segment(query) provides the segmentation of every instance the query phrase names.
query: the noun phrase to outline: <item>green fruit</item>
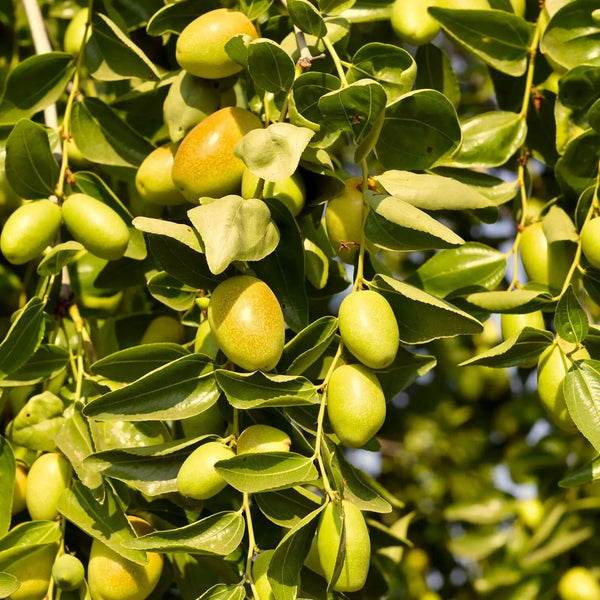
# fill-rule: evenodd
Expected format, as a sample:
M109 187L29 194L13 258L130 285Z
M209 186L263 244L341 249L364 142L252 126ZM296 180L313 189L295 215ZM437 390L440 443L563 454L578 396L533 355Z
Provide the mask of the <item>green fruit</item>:
M353 263L358 253L362 234L363 207L362 178L353 178L345 181L345 188L341 195L334 198L328 202L325 217L326 228L329 239L336 254L345 262L349 264Z
M251 276L235 276L219 284L212 294L208 310L208 320L214 336L220 348L231 361L248 371L259 370L270 371L277 364L283 351L285 327L282 310L276 297L270 288L263 282Z
M240 72L243 67L230 58L225 49L226 43L233 37L240 34L247 35L254 39L258 38L258 33L250 20L242 12L225 9L216 9L203 14L197 18L184 28L177 41L176 48L176 60L183 69L192 74L207 79L220 79Z
M99 310L109 312L114 312L119 306L123 296L123 291L116 292L96 287L94 282L102 270L109 262L92 254L87 252L68 268L71 276L71 284L80 305L89 310Z
M52 568L58 549L58 543L52 543L32 548L25 556L3 567L2 570L16 577L20 581L21 585L17 591L10 595L10 600L44 600L48 591L51 575Z
M543 351L538 360L537 380L539 397L553 422L564 431L575 431L575 426L570 416L566 403L562 384L572 362L579 359L590 359L588 351L584 348L579 349L568 356L562 351L558 344L553 344Z
M62 214L65 225L75 239L79 242L91 253L98 257L108 260L116 260L122 257L127 247L130 235L126 224L117 212L102 202L88 195L80 193L70 195L64 202L62 206Z
M145 600L155 588L161 576L163 565L163 559L160 554L153 552L148 552L148 562L144 565L137 564L124 558L95 538L91 547L88 568L88 585L92 600ZM152 532L152 528L147 522L135 517L128 517L137 535L142 536Z
M363 290L350 293L344 298L339 309L339 330L344 344L347 348L360 362L374 369L380 369L390 365L394 361L399 345L399 330L394 313L388 301L380 294L371 290Z
M15 473L15 478L13 490L12 501L11 514L14 515L19 513L25 509L26 505L27 472L22 465L18 464L17 465Z
M600 217L595 217L585 223L581 231L581 243L583 253L590 264L596 269L600 269Z
M162 343L167 343L182 344L185 340L185 329L179 320L171 316L166 315L162 315L153 319L148 326L139 344Z
M230 448L219 442L209 442L200 446L190 454L181 467L177 476L177 489L184 496L200 500L208 499L220 492L227 484L213 466L216 462L234 457L235 453Z
M538 310L534 312L522 314L501 314L501 326L502 336L504 340L519 334L526 327L532 327L539 330L546 330L546 328L542 312Z
M369 569L371 548L368 530L362 513L355 505L345 499L341 504L344 515L345 538L344 542L345 556L340 574L331 587L335 591L358 591L364 586ZM317 528L317 546L320 563L326 578L329 581L333 575L341 539L342 521L340 506L329 503L323 511Z
M290 450L291 442L290 437L284 432L272 426L257 424L248 427L241 433L237 441L237 453L242 454L262 452L286 452Z
M70 54L75 55L79 53L83 40L88 14L88 8L81 8L75 13L65 31L63 43L64 51ZM84 43L88 40L91 34L91 28L89 28Z
M440 31L440 25L434 18L430 16L427 10L429 6L439 6L437 0L421 0L417 2L413 0L396 0L392 6L391 21L392 27L397 36L403 41L414 46L420 46L427 43L435 38Z
M172 180L171 174L174 158L177 148L176 144L171 143L157 148L150 153L143 161L138 169L135 180L136 187L142 199L147 202L162 205L175 205L185 203L185 199Z
M45 248L53 242L59 231L61 220L61 210L57 205L49 200L39 200L26 203L15 210L6 221L0 235L0 249L7 260L14 264L23 264L41 255Z
M2 152L0 155L0 219L7 217L19 207L23 202L19 195L13 190L8 181L4 164L4 156Z
M79 559L70 554L63 554L56 559L52 568L52 576L57 587L63 590L75 590L83 583L85 575L85 570L83 565Z
M600 600L600 586L597 580L591 572L584 567L578 566L570 569L560 578L558 585L558 590L561 600Z
M300 213L305 205L306 193L304 182L299 173L295 172L293 175L281 181L275 182L265 182L262 197L267 198L273 198L283 203L294 217ZM241 192L242 197L247 198L258 198L257 189L259 181L259 177L253 174L250 170L246 169L243 174Z
M361 447L373 437L384 423L386 412L386 405L384 393L374 373L362 365L343 365L334 371L330 379L327 390L327 410L330 422L334 431L344 446L351 447Z
M542 222L538 221L526 227L522 232L519 248L522 264L530 280L536 281L544 284L548 284L548 244L542 226Z
M261 552L254 560L252 567L252 575L259 600L275 600L275 597L272 591L271 585L268 579L268 568L275 550L267 550Z
M68 487L71 479L72 469L70 462L60 453L46 453L39 456L32 465L28 473L26 495L26 505L32 520L54 520L58 515L57 503L64 490Z
M203 354L214 360L216 357L219 350L219 347L213 334L212 333L208 319L204 319L199 325L196 334L194 345L194 352L197 353Z
M172 179L187 201L198 204L200 197L219 197L239 192L245 165L233 152L236 145L249 131L262 127L262 123L258 117L246 109L235 107L226 107L212 114L192 129L181 142L174 159L172 173Z
M183 420L181 422L182 427L185 437L197 437L210 434L222 434L225 428L225 421L217 405L218 404L214 404L201 413Z
M542 503L538 498L518 499L516 507L518 517L531 529L537 528L543 520L545 511Z

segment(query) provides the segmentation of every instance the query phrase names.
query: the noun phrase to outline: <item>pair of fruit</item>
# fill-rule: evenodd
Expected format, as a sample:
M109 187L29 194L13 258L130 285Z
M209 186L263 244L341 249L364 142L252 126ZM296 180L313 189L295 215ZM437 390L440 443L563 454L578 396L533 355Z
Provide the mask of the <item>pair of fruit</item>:
M63 203L61 207L49 200L40 200L28 202L15 210L7 220L0 235L0 248L6 259L13 264L23 264L41 255L47 246L53 242L59 233L61 222L64 222L74 239L81 243L89 252L100 258L115 260L122 257L129 242L129 229L117 212L102 202L86 194L76 193L70 195Z

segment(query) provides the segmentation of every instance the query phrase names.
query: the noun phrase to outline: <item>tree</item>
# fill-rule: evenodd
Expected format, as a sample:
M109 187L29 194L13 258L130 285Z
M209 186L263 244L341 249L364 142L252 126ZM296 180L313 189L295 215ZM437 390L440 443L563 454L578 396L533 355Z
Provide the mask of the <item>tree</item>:
M3 598L149 598L288 600L299 598L566 598L584 580L589 598L600 598L595 577L600 387L600 243L598 239L600 132L599 0L513 1L229 0L42 2L0 2L0 140L1 281L0 405L4 413L0 450L0 591Z

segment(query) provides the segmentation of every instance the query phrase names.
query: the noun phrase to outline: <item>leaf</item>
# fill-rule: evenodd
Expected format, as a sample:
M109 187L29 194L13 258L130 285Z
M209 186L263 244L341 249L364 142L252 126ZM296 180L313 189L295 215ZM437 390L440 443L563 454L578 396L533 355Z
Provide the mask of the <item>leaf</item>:
M26 521L15 526L5 535L0 540L0 571L2 571L12 563L29 555L34 551L42 546L50 544L57 544L61 537L60 527L57 522L45 521Z
M199 414L216 402L219 394L213 372L212 364L207 357L200 355L188 355L180 358L147 374L126 386L115 390L89 402L83 410L84 416L99 420L114 420L137 421L149 420L182 419Z
M265 515L265 517L275 524L289 529L295 526L305 517L319 506L320 498L301 487L282 490L255 494L253 498L261 512Z
M165 6L155 13L149 21L146 30L149 35L154 36L159 36L169 33L179 34L190 22L202 14L218 8L222 5L216 0L186 0Z
M501 252L489 246L476 242L467 242L458 248L448 249L438 252L417 269L415 273L407 279L407 283L417 285L427 292L440 297L444 297L460 289L478 285L492 290L503 279L506 269L506 258Z
M316 386L307 379L300 376L266 374L258 370L252 373L239 373L220 369L215 371L216 381L233 407L244 410L254 408L269 406L284 407L319 403L319 398Z
M422 354L414 354L400 347L392 364L385 368L377 370L377 377L383 389L386 398L394 398L401 392L417 380L417 378L423 376L431 370L436 364L436 359L434 356Z
M562 188L572 189L578 196L587 188L593 185L598 173L598 161L600 157L600 135L592 130L588 130L571 140L556 164L556 177Z
M162 271L157 273L148 279L147 286L149 293L157 300L163 304L176 311L184 311L190 309L194 303L198 290L181 282L167 273Z
M157 531L125 543L125 547L154 552L189 552L195 554L215 554L225 556L237 549L241 542L245 531L245 520L239 512L218 512L188 525L175 529Z
M279 241L279 232L271 217L268 206L261 200L252 198L247 200L235 195L227 195L208 204L198 206L188 211L188 217L201 236L204 243L207 262L211 272L219 275L234 261L254 261L262 259L275 249Z
M3 375L8 375L14 372L27 362L40 345L44 331L44 302L34 295L27 303L15 319L0 346L0 381Z
M436 339L464 334L474 334L482 331L482 326L476 319L448 303L417 288L384 275L377 275L368 287L380 293L390 302L398 323L401 342L409 344L426 342Z
M240 5L242 11L250 20L254 20L266 13L271 6L275 0L241 0Z
M444 518L449 521L465 521L463 522L479 525L494 525L514 516L515 512L515 503L496 496L492 496L484 500L475 502L461 502L453 504L444 509L443 514Z
M20 118L29 118L56 102L63 93L74 72L74 64L73 57L69 54L61 52L51 52L44 54L30 56L15 66L10 72L6 80L4 94L0 103L0 125L16 123Z
M263 129L261 128L249 131L236 146L234 150L234 155L241 159L249 170L256 175L266 180L275 182L283 180L291 176L297 169L302 153L314 135L314 131L288 123L274 123Z
M331 91L339 89L341 84L339 78L331 74L309 71L298 76L293 84L292 93L294 107L303 118L316 126L322 122L323 117L319 109L319 100L325 94Z
M9 597L20 588L22 584L18 580L14 575L4 572L0 572L0 598L7 598Z
M0 436L0 480L3 481L3 492L0 496L0 539L9 531L12 515L13 493L14 485L15 481L16 465L14 454L10 445L4 437Z
M16 371L12 373L10 377L11 381L37 381L50 378L55 374L67 366L69 358L68 352L63 348L59 346L50 344L45 344L39 346L35 353L31 357L23 366Z
M318 0L318 6L321 13L325 13L330 15L339 14L349 9L355 4L356 0Z
M254 493L287 488L302 483L316 481L318 474L312 459L292 452L267 452L259 453L242 454L226 460L215 463L215 469L231 486L241 492Z
M243 600L247 597L245 588L242 584L238 585L216 584L199 597L197 600Z
M63 267L77 261L86 251L84 247L79 242L73 241L68 241L53 246L50 252L45 255L38 265L37 272L40 276L44 277L55 276L61 273Z
M85 46L85 63L91 75L96 79L103 81L118 81L126 78L157 79L161 76L154 65L138 46L110 19L105 15L98 13L92 13L92 34Z
M600 457L597 457L582 467L570 473L558 482L559 487L567 488L587 484L600 478Z
M595 133L600 133L600 98L594 102L594 104L590 108L587 116L589 125L597 132Z
M434 89L444 94L451 102L456 108L461 100L461 95L458 78L452 67L452 64L445 50L440 48L433 44L425 44L417 49L415 58L417 70L415 84L416 89Z
M51 151L48 135L45 129L40 125L26 119L21 119L12 130L6 141L6 151L5 168L8 181L15 192L23 198L28 199L34 199L45 198L54 193L59 177L59 167Z
M107 184L96 174L92 172L79 171L74 175L76 185L79 191L83 193L94 197L100 200L115 211L128 225L132 223L132 214Z
M272 40L264 38L260 38L252 41L248 46L247 65L249 74L256 85L268 92L276 93L281 91L285 92L289 91L293 83L295 74L295 67L293 61L281 46Z
M556 535L545 545L528 554L521 559L520 564L523 568L528 569L542 563L544 563L579 546L584 542L594 536L594 528L590 526L585 526L574 530L568 531L562 531Z
M435 7L430 7L429 12L438 22L451 39L496 69L511 76L518 77L524 73L527 65L527 57L529 53L534 31L534 26L518 16L499 10L457 10Z
M572 284L561 297L558 303L555 314L555 326L557 334L563 339L573 343L581 343L586 337L589 330L589 321L586 313L576 296Z
M327 29L324 21L322 17L313 5L307 0L288 0L287 5L289 15L293 23L303 32L319 38L324 37L327 33Z
M552 299L551 295L546 291L521 289L520 290L475 292L466 296L466 300L470 303L489 312L516 314L535 311L547 305Z
M158 219L138 216L131 222L137 229L146 233L167 237L175 240L187 246L196 252L202 253L203 249L197 233L190 226L185 224L172 222L165 219Z

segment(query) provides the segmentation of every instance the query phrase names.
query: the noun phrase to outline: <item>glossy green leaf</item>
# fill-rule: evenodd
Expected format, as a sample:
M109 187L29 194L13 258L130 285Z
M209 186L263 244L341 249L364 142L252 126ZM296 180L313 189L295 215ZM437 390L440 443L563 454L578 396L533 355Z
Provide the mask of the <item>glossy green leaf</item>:
M0 496L0 538L4 536L9 530L12 516L11 512L13 500L13 493L16 469L16 464L14 455L11 446L4 437L0 436L0 478L3 482L3 492Z
M132 221L132 214L105 181L95 173L84 171L78 171L74 176L77 189L81 192L89 195L101 201L118 213L121 218L129 225Z
M247 68L252 79L256 85L268 92L276 93L282 91L287 92L293 84L295 73L295 67L293 61L280 45L273 41L265 38L260 38L251 42L248 46Z
M589 322L588 317L585 311L574 292L573 286L569 286L558 302L555 314L555 326L557 334L563 339L573 343L581 343L586 337L589 330Z
M181 311L188 310L194 303L198 290L181 282L169 274L162 271L152 276L147 283L147 287L150 294L157 300L163 304L176 311Z
M341 13L351 8L355 4L356 0L319 0L318 3L319 10L323 13L333 15Z
M7 598L9 597L20 588L22 584L18 580L14 575L4 572L0 572L0 598Z
M528 312L532 312L541 308L551 302L551 296L547 291L521 289L520 290L504 291L495 291L477 292L467 295L466 300L472 304L490 312L517 314Z
M41 546L49 544L57 544L61 537L60 527L57 522L45 521L27 521L18 524L0 539L0 571L4 570L13 562L29 555Z
M133 221L133 225L138 229L146 233L168 237L181 243L186 245L191 249L199 253L203 253L203 248L197 232L191 227L185 224L172 222L165 219L161 219L137 216Z
M598 98L600 94L600 67L586 66L582 65L573 68L561 77L559 81L558 98L563 105L574 110L587 110Z
M45 255L38 265L37 272L40 276L54 276L59 274L62 270L62 268L78 260L86 251L83 245L75 241L67 241L53 246L50 252Z
M295 109L299 112L302 117L312 123L324 125L323 120L323 116L319 108L319 101L322 96L327 93L339 89L341 84L339 78L331 74L313 71L309 71L298 76L294 82L292 89L294 104Z
M215 468L220 475L232 486L241 492L254 493L287 488L301 483L312 482L317 479L318 473L311 459L292 452L265 452L244 454L216 463Z
M385 397L392 399L422 376L429 372L436 364L436 357L424 354L414 354L400 347L394 360L390 365L382 369L377 369L377 377L384 391Z
M54 193L59 176L59 167L52 153L47 132L42 126L26 119L21 119L12 130L6 142L6 156L5 163L6 175L11 186L17 194L26 199L36 199L45 198Z
M582 467L570 473L557 483L559 486L564 488L573 487L586 484L596 480L600 478L600 457L597 457Z
M426 44L418 48L415 58L417 69L415 84L417 89L434 89L444 94L451 102L457 108L461 98L461 93L457 76L452 67L452 63L445 50L433 44Z
M243 600L247 597L245 587L242 585L235 585L217 584L209 589L196 600Z
M220 3L216 0L184 0L179 2L166 5L154 14L147 24L147 33L152 36L160 36L167 33L173 33L178 34L193 20L202 14L220 7Z
M594 104L590 108L587 115L589 124L596 132L600 134L600 98L594 102Z
M198 414L216 402L219 394L213 372L212 364L207 357L200 355L187 355L154 370L126 386L115 390L89 402L83 410L85 416L99 420L115 420L138 421L149 420L182 419Z
M11 381L23 381L34 382L44 379L48 379L67 366L69 358L68 351L59 346L51 344L44 344L39 346L35 353L29 359L24 365L10 375Z
M600 157L600 135L592 130L588 130L570 141L564 152L556 164L556 175L561 187L572 190L578 195L593 184L598 173L598 161Z
M239 409L248 409L269 406L288 406L314 404L319 402L317 387L304 377L289 375L278 375L266 374L260 371L249 373L239 373L227 370L216 370L215 374L218 385L225 394L230 404Z
M299 486L299 487L270 492L259 493L253 496L253 498L261 512L272 522L278 525L289 529L295 526L310 513L316 509L319 505L320 498L310 492Z
M576 227L571 218L564 209L554 204L544 216L542 221L543 231L549 245L562 241L577 242L579 238Z
M327 33L327 29L324 21L322 17L313 5L307 0L288 0L287 6L290 17L292 21L301 31L319 38L324 37Z

